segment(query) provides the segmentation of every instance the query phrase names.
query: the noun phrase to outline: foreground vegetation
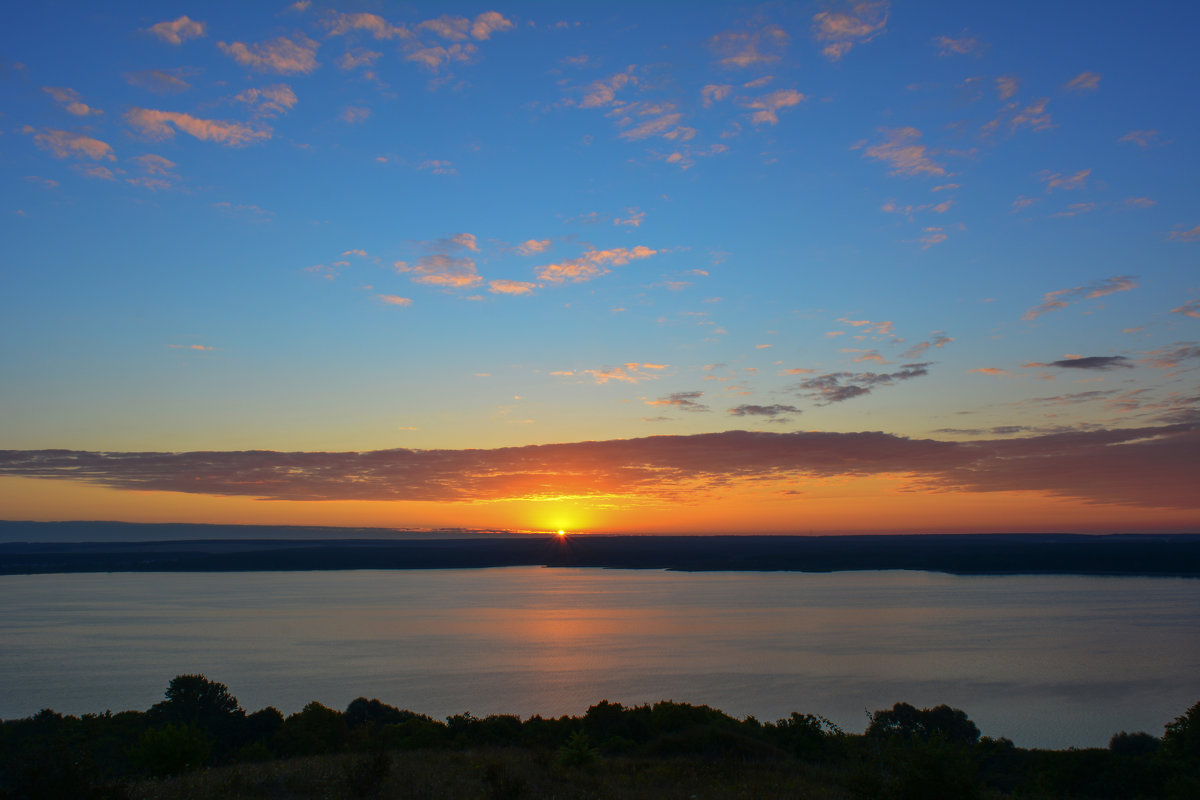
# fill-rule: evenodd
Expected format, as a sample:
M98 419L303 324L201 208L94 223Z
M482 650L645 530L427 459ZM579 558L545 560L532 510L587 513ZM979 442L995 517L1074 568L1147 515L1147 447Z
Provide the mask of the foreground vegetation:
M944 706L922 710L903 703L874 713L864 734L847 734L820 716L796 713L777 721L738 720L710 707L668 702L630 708L602 701L579 717L453 716L444 721L359 697L342 712L314 702L286 718L274 707L247 714L224 686L197 674L172 679L163 701L146 711L72 717L45 710L30 718L0 722L0 798L127 800L187 798L544 798L742 798L797 797L834 800L854 798L936 799L1005 798L1200 798L1200 702L1168 725L1160 738L1143 732L1114 734L1107 749L1051 751L1019 749L1006 739L985 738L962 711Z

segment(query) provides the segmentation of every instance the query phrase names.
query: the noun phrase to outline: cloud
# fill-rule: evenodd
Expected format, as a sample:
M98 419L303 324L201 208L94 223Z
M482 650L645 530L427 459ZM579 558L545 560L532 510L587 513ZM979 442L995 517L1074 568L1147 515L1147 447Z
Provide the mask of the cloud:
M160 22L150 27L145 30L165 42L179 46L186 40L205 36L207 24L203 22L194 21L186 16L182 16L175 20Z
M923 341L909 348L900 355L905 358L913 359L921 357L925 352L931 348L940 348L955 341L954 337L950 337L941 331L934 331L929 340Z
M615 248L607 250L590 250L577 258L543 266L538 268L537 276L542 280L558 283L568 280L579 282L591 280L609 272L608 266L622 266L632 260L647 258L659 252L641 244L631 249L623 248Z
M103 141L81 134L55 129L43 129L38 131L28 125L21 130L26 134L33 134L33 139L36 146L51 153L55 158L86 157L95 160L104 160L115 161L116 157L111 146Z
M1193 299L1175 308L1171 309L1171 313L1176 313L1195 318L1200 319L1200 299ZM1200 226L1198 226L1198 235L1200 235Z
M410 38L413 34L402 26L393 26L382 17L372 13L338 13L323 23L329 32L328 36L338 36L345 35L355 30L364 30L369 32L374 38L382 40L396 38Z
M540 240L530 239L518 246L517 252L522 255L529 255L538 254L544 252L550 248L552 243L550 239Z
M1024 125L1036 131L1042 131L1056 127L1050 114L1046 113L1045 109L1049 102L1049 98L1040 98L1027 106L1019 113L1012 116L1008 123L1011 132L1015 132Z
M146 70L137 72L125 73L124 76L128 84L141 87L154 93L165 94L181 92L190 88L190 84L178 76L162 70Z
M792 405L776 404L764 406L743 404L727 410L729 414L740 417L753 416L761 416L773 419L781 417L785 415L802 413L802 410Z
M443 253L434 253L420 258L412 266L402 261L395 262L394 267L399 273L411 273L413 282L454 288L468 287L481 283L483 279L477 273L475 262L470 257L458 257Z
M318 65L315 59L315 53L320 44L298 33L294 39L283 37L249 46L241 42L234 42L230 44L219 42L218 47L240 64L254 69L282 74L311 73Z
M1020 85L1019 79L1013 76L1002 76L995 79L996 90L1000 100L1007 100L1016 94Z
M923 227L922 235L917 239L922 245L922 249L927 249L935 245L942 243L948 239L948 234L944 233L944 228L939 226Z
M380 299L383 303L403 307L410 306L413 301L409 298L390 294L377 294L376 297Z
M862 373L834 372L801 381L798 386L806 396L816 399L818 404L823 406L869 394L876 386L890 386L898 382L927 375L930 362L901 365L901 369L892 373Z
M1072 79L1064 85L1064 89L1068 91L1093 91L1097 89L1101 78L1099 74L1087 71L1085 71Z
M349 124L357 124L366 121L371 115L371 109L366 107L350 106L346 106L339 116L340 120Z
M1104 371L1116 368L1130 368L1134 366L1126 356L1092 356L1090 357L1074 357L1045 363L1033 362L1025 366L1048 367L1067 369L1097 370Z
M613 225L623 226L640 227L646 213L636 208L629 208L626 212L628 216L624 218L618 216L613 219Z
M644 401L646 405L657 407L675 407L685 411L700 412L706 412L710 410L707 405L699 402L699 398L703 396L704 391L674 392L661 399Z
M1072 302L1087 299L1093 299L1119 292L1132 290L1137 287L1135 276L1116 276L1071 288L1049 292L1044 295L1042 303L1028 310L1023 314L1022 319L1032 320L1046 313L1067 307Z
M350 70L362 66L370 66L374 61L382 56L382 53L374 51L360 49L347 52L340 57L337 62L338 67L343 70Z
M742 68L777 61L791 38L777 25L767 25L758 30L747 32L726 31L715 35L709 40L709 46L718 56L718 62L721 66Z
M1145 149L1157 143L1158 130L1134 130L1124 135L1117 140L1121 143L1131 143Z
M897 129L883 130L886 141L866 147L863 156L883 161L890 165L892 175L916 176L922 174L945 175L947 170L927 157L925 146L915 143L922 135L921 131L912 127L905 127Z
M885 31L889 8L888 0L879 0L875 2L854 2L839 3L843 10L820 12L813 17L813 36L816 41L826 43L822 52L830 61L838 61L857 44L868 42Z
M535 289L539 288L539 284L534 283L500 279L489 281L489 292L497 294L521 295L532 294Z
M769 94L747 101L744 106L754 110L750 120L755 124L769 123L773 125L778 123L778 111L784 108L795 106L806 100L806 96L795 90L789 89L785 90L778 90Z
M284 83L258 88L250 88L234 96L234 101L244 103L252 108L256 116L263 117L271 117L287 113L297 104L297 97L290 87Z
M812 432L771 433L741 431L469 450L390 450L359 452L307 452L237 451L173 452L0 451L0 475L74 481L126 491L161 491L299 501L344 500L482 502L515 498L596 497L679 503L769 481L799 487L809 480L836 477L903 476L911 490L933 492L1034 492L1095 503L1147 508L1200 509L1194 481L1200 465L1200 425L1184 423L1155 427L1060 432L1016 438L967 441L913 439L880 432Z
M78 116L102 115L103 111L93 108L82 102L80 94L73 89L62 87L42 87L44 91L61 104L68 113Z
M625 72L615 74L604 80L597 80L589 86L583 98L579 103L580 108L595 108L611 105L615 99L616 93L627 85L637 83L637 77L632 74L633 69L631 65Z
M437 175L456 175L457 171L452 162L447 160L426 160L421 162L417 165L417 169L423 171L429 171Z
M477 40L488 40L493 33L508 31L514 28L514 24L497 11L490 11L481 14L476 17L471 26L471 36Z
M469 43L465 44L455 44L448 47L438 46L424 47L411 51L405 56L406 60L413 61L431 72L438 72L443 64L453 62L469 62L478 50L475 45Z
M1091 172L1090 168L1079 171L1071 176L1064 176L1060 173L1052 173L1048 170L1044 170L1038 173L1038 178L1046 184L1046 192L1052 192L1059 189L1066 190L1074 190L1084 187Z
M992 367L984 367L968 370L968 373L976 373L993 376L1006 376L1011 374L1008 371L1000 368Z
M933 42L938 51L939 55L945 56L950 55L980 54L987 49L988 45L984 44L976 37L964 35L958 38L954 38L942 35L933 38Z
M659 378L659 372L666 369L667 365L633 362L629 362L621 366L609 368L577 370L579 375L591 375L597 384L603 384L613 381L635 383L647 380L655 380Z
M1180 362L1190 360L1200 360L1200 345L1194 342L1183 342L1171 346L1149 351L1141 362L1156 368L1169 369L1179 366Z
M149 138L157 140L174 138L175 128L203 141L212 141L231 147L242 147L257 141L271 138L272 132L269 127L254 127L238 122L201 119L185 113L147 109L134 107L124 115L127 123Z
M702 100L704 107L708 108L715 102L723 101L731 94L733 87L729 85L708 84L703 87L701 91Z
M1191 242L1200 240L1200 224L1190 229L1173 231L1168 234L1168 238L1173 241Z
M128 160L138 165L145 174L140 176L125 179L128 183L155 191L174 187L179 176L171 171L176 167L175 162L156 154L145 154Z

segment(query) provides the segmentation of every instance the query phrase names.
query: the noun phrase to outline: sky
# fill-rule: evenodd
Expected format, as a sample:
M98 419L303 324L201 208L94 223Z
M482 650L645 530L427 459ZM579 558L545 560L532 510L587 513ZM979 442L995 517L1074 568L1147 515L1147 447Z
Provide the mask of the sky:
M156 521L677 533L792 533L1200 530L1200 59L1194 46L1198 4L879 2L104 3L46 1L0 9L0 264L0 519Z

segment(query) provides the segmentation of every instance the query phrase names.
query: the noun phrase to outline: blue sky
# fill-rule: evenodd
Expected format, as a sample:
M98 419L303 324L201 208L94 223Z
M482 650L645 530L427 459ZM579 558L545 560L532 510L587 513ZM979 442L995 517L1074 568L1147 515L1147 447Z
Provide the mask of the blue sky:
M878 431L901 438L950 442L1030 440L1065 434L1195 425L1200 304L1195 31L1200 13L1193 4L730 3L302 4L49 3L6 8L0 38L0 174L7 188L0 216L7 289L0 297L3 447L16 451L447 451L754 430L773 433ZM5 477L11 515L43 515L23 487L55 477L21 462ZM1173 475L1196 473L1175 450L1161 465ZM589 504L588 490L528 495ZM1195 504L1177 497L1168 505L1195 523ZM125 486L106 472L89 485ZM1048 496L1082 496L1050 485Z

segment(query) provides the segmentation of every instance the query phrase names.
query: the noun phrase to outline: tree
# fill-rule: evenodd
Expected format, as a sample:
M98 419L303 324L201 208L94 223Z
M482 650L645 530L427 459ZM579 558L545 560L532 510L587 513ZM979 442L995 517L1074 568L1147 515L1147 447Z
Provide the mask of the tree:
M201 675L180 675L171 680L165 694L165 700L152 707L149 712L154 721L181 724L191 724L210 731L222 728L232 719L243 717L245 712L241 709L236 699L224 684L212 681Z

